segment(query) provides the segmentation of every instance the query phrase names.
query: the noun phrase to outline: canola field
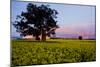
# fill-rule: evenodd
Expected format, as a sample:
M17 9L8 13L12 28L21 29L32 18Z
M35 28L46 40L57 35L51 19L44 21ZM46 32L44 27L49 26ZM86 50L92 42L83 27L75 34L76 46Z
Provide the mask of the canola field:
M73 40L69 39L71 40L65 39L50 39L45 42L30 40L11 40L11 65L14 66L19 66L34 65L49 64L67 63L83 62L97 61L96 60L96 41L94 40Z

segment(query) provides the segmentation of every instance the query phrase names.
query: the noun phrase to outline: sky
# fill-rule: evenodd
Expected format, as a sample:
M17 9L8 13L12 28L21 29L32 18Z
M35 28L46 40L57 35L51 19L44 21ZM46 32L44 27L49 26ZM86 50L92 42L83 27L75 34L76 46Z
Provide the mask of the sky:
M32 2L31 3L38 5L45 4L45 5L49 4L51 8L57 10L59 14L56 16L59 17L55 20L59 21L56 23L58 24L60 28L59 27L56 31L56 37L60 37L65 38L63 37L68 38L76 38L81 35L82 36L84 37L82 38L95 38L95 32L96 34L95 29L95 22L96 24L95 19L95 6L78 5L67 4L63 4L47 3L40 3ZM16 16L21 14L22 11L24 11L25 13L26 9L26 5L29 3L31 2L21 2L17 1L12 1L11 16L11 22L14 22L16 18ZM11 36L20 36L18 32L17 34L15 27L14 29L13 25L11 25Z

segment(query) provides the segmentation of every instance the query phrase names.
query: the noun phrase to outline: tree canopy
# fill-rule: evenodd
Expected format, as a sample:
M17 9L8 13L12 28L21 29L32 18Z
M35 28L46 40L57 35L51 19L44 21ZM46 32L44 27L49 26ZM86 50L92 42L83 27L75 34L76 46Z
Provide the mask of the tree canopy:
M57 25L56 17L57 19L57 14L58 14L57 10L53 9L50 8L50 5L43 5L43 4L39 6L38 6L35 4L30 3L28 4L26 9L28 10L25 12L22 11L21 15L17 15L16 20L13 24L16 29L16 31L20 33L21 37L22 36L32 35L36 37L36 41L39 37L40 34L43 41L47 40L46 39L47 34L49 37L51 34L55 34L55 30L60 27Z

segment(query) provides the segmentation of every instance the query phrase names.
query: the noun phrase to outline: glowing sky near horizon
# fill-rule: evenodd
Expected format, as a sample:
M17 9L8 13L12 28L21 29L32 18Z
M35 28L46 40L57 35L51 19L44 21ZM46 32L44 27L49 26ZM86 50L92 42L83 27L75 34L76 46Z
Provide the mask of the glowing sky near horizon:
M60 28L59 27L56 31L56 36L61 37L63 36L64 38L64 36L67 37L66 35L68 35L70 37L72 36L67 34L78 35L76 36L81 35L85 37L92 38L90 37L95 37L95 6L87 6L79 5L63 4L59 4L43 3L35 3L37 2L33 3L35 2L32 3L39 5L44 4L48 5L46 4L49 4L51 8L57 10L59 14L56 16L59 18L55 19L59 22L56 24L58 24ZM16 15L20 15L22 11L25 11L26 9L26 5L30 2L23 2L13 1L12 4L12 10L11 8L12 13L11 20L12 22L15 21ZM18 36L20 35L16 32L14 27L12 26L11 25L12 30L11 32L12 36Z

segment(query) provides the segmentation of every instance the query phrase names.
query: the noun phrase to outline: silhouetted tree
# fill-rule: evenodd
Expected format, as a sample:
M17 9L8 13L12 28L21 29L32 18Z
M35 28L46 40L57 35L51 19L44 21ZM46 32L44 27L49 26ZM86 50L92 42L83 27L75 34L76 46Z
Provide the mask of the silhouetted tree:
M18 32L22 35L20 36L32 35L36 37L36 41L37 40L39 39L39 35L43 35L41 37L43 42L44 41L46 40L46 35L50 36L50 35L55 33L56 28L58 28L57 21L54 19L58 17L56 15L59 13L54 9L52 9L48 6L50 5L43 5L43 4L39 6L38 6L34 4L30 3L27 5L27 9L26 7L27 11L26 12L22 12L21 15L17 15L17 22L16 20L13 24L15 27L17 32Z
M81 40L82 40L82 36L79 36L78 39Z

